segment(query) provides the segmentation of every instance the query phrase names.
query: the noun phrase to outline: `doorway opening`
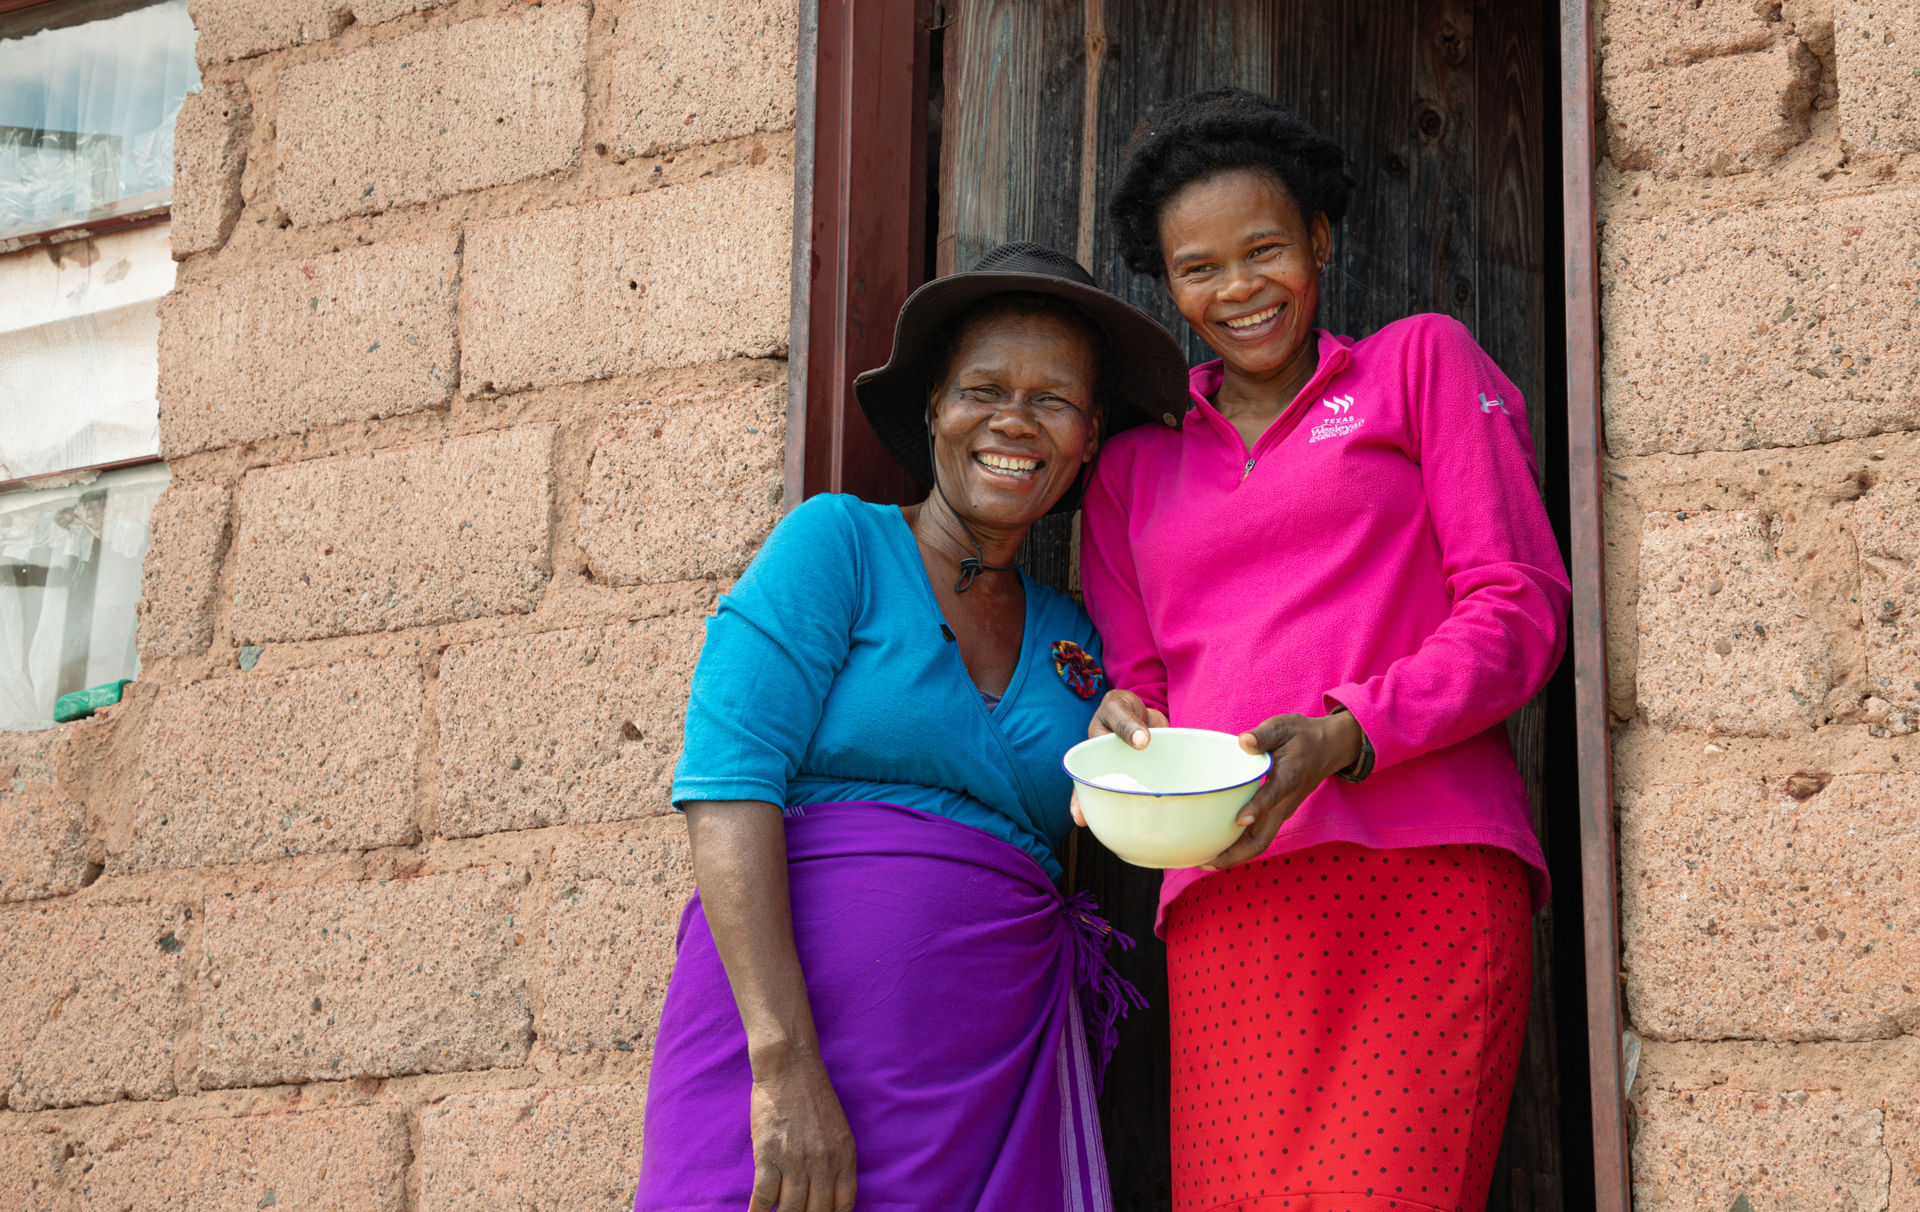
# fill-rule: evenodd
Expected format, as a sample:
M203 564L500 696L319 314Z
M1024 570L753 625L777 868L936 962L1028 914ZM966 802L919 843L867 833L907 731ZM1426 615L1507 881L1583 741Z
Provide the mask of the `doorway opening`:
M825 489L899 501L907 488L864 433L847 389L853 370L885 361L892 309L918 281L968 265L1001 240L1030 239L1076 255L1100 283L1168 323L1196 363L1212 355L1186 328L1159 283L1134 277L1121 262L1103 213L1133 131L1153 105L1199 88L1234 85L1272 94L1345 146L1357 188L1323 292L1321 326L1359 338L1411 312L1440 311L1462 320L1526 396L1549 515L1567 554L1570 528L1560 98L1560 5L1534 0L917 0L910 28L902 5L819 0L818 63L844 71L844 88L821 89L814 114L804 48L802 88L802 180L852 182L876 205L855 215L850 194L813 191L796 256L795 396L788 501ZM1527 1043L1488 1207L1526 1212L1595 1207L1573 672L1570 658L1540 698L1508 722L1555 887L1550 905L1535 921L1535 980ZM1116 1203L1125 1212L1169 1206L1164 948L1150 933L1159 875L1120 864L1082 834L1076 875L1117 927L1141 943L1120 962L1154 1007L1125 1022L1101 1106ZM1074 519L1036 525L1021 559L1038 581L1075 592ZM912 87L875 85L859 63L913 64Z
M1557 14L1542 0L1382 0L1339 6L1308 0L1101 0L1040 4L1010 0L942 0L928 15L927 277L967 267L996 242L1024 238L1077 254L1103 285L1159 317L1186 342L1191 362L1213 357L1174 311L1159 283L1135 277L1121 263L1103 212L1133 132L1154 104L1199 88L1234 85L1274 95L1345 146L1357 188L1323 293L1323 326L1359 337L1411 312L1442 311L1463 320L1527 397L1549 509L1566 552L1568 516L1560 239ZM1585 1011L1570 663L1551 686L1510 724L1555 883L1554 901L1535 922L1536 979L1529 1037L1489 1207L1528 1212L1591 1206ZM1083 834L1076 874L1118 927L1141 942L1121 962L1154 1007L1125 1023L1102 1107L1118 1207L1163 1210L1169 1202L1164 948L1150 933L1159 877L1120 863ZM1062 590L1077 591L1072 518L1036 526L1022 557L1031 575Z

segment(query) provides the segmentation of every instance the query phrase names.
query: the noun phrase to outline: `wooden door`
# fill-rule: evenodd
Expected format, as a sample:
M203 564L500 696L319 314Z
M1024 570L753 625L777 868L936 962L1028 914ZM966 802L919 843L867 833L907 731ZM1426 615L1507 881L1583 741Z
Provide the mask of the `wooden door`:
M1197 361L1213 356L1181 321L1158 282L1134 277L1121 262L1103 213L1131 135L1154 104L1199 88L1236 85L1273 94L1346 147L1357 188L1351 213L1337 233L1322 300L1322 325L1358 337L1412 312L1442 311L1463 321L1527 397L1538 453L1542 453L1546 409L1562 405L1546 370L1543 0L946 0L937 6L938 272L969 265L998 241L1028 238L1077 255L1101 283L1163 319ZM1158 877L1115 861L1083 833L1079 843L1078 883L1094 891L1118 927L1142 943L1120 962L1154 1007L1127 1020L1103 1101L1103 1124L1119 1207L1160 1212L1169 1207L1164 949L1150 934ZM1562 1208L1553 982L1553 923L1550 911L1536 918L1534 991L1529 1036L1490 1207L1525 1209ZM1023 558L1037 579L1076 591L1073 520L1051 520L1035 530ZM1552 823L1542 816L1543 711L1538 702L1509 721L1544 840Z

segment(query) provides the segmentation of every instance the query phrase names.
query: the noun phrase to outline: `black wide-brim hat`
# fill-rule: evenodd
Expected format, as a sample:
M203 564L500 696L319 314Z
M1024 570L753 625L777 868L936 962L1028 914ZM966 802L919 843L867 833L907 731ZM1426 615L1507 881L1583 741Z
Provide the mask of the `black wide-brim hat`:
M994 295L1025 292L1057 296L1074 304L1105 336L1113 365L1103 379L1112 386L1101 431L1103 444L1119 432L1147 422L1179 429L1187 409L1188 370L1184 353L1172 334L1152 316L1098 287L1089 272L1067 255L1034 243L1012 241L989 250L972 270L951 274L920 286L901 307L889 361L881 368L860 373L853 382L855 396L884 447L924 488L934 483L926 419L929 404L928 357L935 339L971 306ZM1079 478L1049 513L1068 512L1078 507L1084 478Z

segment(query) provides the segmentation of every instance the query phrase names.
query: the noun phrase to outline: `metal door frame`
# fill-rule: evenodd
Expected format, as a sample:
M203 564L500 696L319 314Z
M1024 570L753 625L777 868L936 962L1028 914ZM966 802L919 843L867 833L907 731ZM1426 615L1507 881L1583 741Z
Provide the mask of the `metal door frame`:
M924 261L928 0L800 0L785 495L786 509L819 492L847 492L880 501L907 501L915 486L882 449L849 390L854 374L886 363L899 306L921 281Z
M1620 938L1605 637L1604 546L1601 518L1603 459L1599 340L1598 230L1595 197L1595 50L1592 0L1559 0L1568 436L1573 631L1584 938L1596 1208L1603 1212L1631 1212L1629 1154L1621 1060L1624 1019L1620 971Z

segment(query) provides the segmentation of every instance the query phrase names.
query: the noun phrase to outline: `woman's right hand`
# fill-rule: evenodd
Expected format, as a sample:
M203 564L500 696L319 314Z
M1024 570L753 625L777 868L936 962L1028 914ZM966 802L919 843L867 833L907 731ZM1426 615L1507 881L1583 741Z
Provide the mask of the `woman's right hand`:
M1134 749L1145 749L1150 743L1150 729L1168 726L1167 716L1161 711L1148 707L1136 693L1124 690L1110 690L1104 696L1088 728L1088 738L1114 733L1122 736ZM1084 826L1086 822L1078 801L1076 789L1070 802L1071 815L1077 825Z
M1149 729L1168 726L1166 714L1147 706L1136 693L1125 690L1110 690L1104 695L1101 703L1089 725L1088 734L1089 738L1111 733L1118 733L1135 749L1146 749L1150 738Z
M851 1212L855 1198L855 1146L848 1122L823 1064L817 1055L774 1064L756 1065L750 1100L750 1123L755 1171L749 1212L767 1212L777 1206L783 1212Z
M848 1122L822 1060L793 930L784 825L780 806L765 801L688 801L685 806L696 886L746 1034L750 1072L750 1133L754 1163L751 1212L848 1212L853 1206L855 1185L854 1144Z

